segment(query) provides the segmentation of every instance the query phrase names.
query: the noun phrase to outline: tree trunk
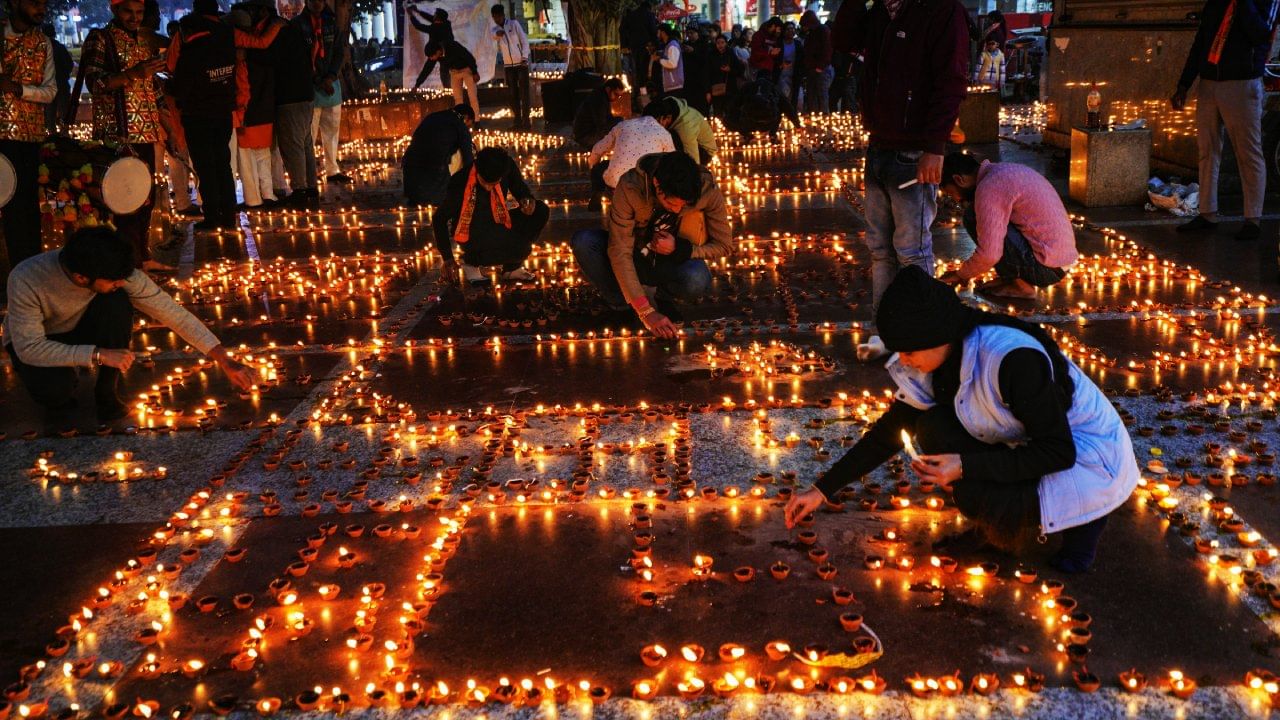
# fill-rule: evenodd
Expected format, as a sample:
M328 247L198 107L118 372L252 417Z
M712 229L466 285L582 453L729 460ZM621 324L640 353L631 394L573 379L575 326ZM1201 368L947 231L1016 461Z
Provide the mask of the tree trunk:
M573 0L568 6L568 24L573 47L568 64L569 71L585 68L594 68L599 74L612 75L621 73L619 26L621 15L621 5L615 0Z

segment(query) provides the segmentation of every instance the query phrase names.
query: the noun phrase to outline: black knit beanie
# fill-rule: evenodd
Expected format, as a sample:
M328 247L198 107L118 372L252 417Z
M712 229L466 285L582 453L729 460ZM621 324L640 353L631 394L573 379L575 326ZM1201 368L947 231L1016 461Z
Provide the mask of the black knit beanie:
M935 279L914 264L900 270L881 298L876 316L877 332L890 352L911 352L950 344L966 335L966 308L950 286Z

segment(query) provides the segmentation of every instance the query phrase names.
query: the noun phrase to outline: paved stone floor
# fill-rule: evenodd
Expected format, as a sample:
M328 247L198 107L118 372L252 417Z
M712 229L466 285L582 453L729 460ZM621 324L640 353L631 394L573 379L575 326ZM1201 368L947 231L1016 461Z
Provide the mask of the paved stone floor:
M1261 245L1176 236L1173 219L1113 208L1076 215L1083 260L1064 283L1037 301L990 304L1045 323L1127 416L1148 479L1109 525L1095 573L1062 577L1045 564L1057 540L1009 554L946 542L965 528L944 493L919 486L898 460L854 485L809 527L787 532L780 519L785 498L820 474L885 406L887 374L854 358L869 319L869 268L857 211L861 155L850 119L839 117L786 137L782 147L746 146L727 136L719 173L733 206L739 254L716 267L711 295L688 309L683 338L669 342L602 327L600 300L581 284L566 244L572 231L602 222L586 209L586 161L556 135L484 130L479 142L512 148L553 213L528 286L462 290L440 280L426 212L398 206L394 146L377 142L344 148L354 188L327 188L322 212L244 215L239 233L214 238L165 224L155 238L181 270L168 287L260 371L260 390L242 397L166 329L139 324L135 345L147 359L126 377L139 409L116 427L95 429L87 408L77 437L39 437L40 417L6 363L0 367L0 543L5 614L0 629L0 676L11 680L0 715L140 717L238 713L380 714L417 706L444 717L498 716L741 717L1260 717L1272 713L1264 672L1280 670L1276 543L1280 541L1280 488L1276 488L1276 222L1268 215ZM1061 186L1065 163L1020 133L981 152L1034 165ZM933 234L941 261L965 257L972 244L947 208ZM1185 700L1170 691L1175 672L1199 688Z

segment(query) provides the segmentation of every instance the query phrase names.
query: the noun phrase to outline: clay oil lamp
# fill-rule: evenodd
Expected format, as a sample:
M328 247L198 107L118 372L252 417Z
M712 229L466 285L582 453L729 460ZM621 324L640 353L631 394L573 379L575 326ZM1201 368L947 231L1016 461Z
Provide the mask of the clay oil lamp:
M681 697L686 700L693 700L702 695L705 689L705 682L696 676L689 676L677 683L677 690Z
M910 556L902 556L893 560L893 565L895 569L905 572L909 572L914 568L915 562L914 558Z
M734 694L741 686L741 681L732 673L726 672L723 676L712 683L712 689L714 694L720 698L727 698Z
M806 695L813 691L815 686L814 681L809 678L802 676L796 676L791 678L788 684L788 689L792 692L799 695Z
M700 579L706 579L712 576L712 568L715 560L709 555L696 554L693 559L692 573L695 578Z
M647 701L656 698L660 688L660 683L655 679L644 679L637 681L633 684L632 695L634 699Z
M786 579L791 570L789 565L781 561L777 561L770 566L770 573L774 579L780 581Z
M817 533L812 530L801 530L797 535L797 541L804 545L812 546L816 544L818 537Z
M755 575L755 569L749 566L743 566L735 569L733 573L734 579L741 583L751 582Z
M1178 670L1171 670L1168 675L1167 683L1170 692L1177 697L1184 700L1188 699L1195 693L1197 686L1195 681L1186 677L1182 671Z
M642 649L640 654L642 662L648 667L656 667L662 664L668 658L668 652L663 646L656 644L646 646Z
M203 596L196 601L196 608L202 613L209 613L216 609L219 601L216 596L208 595L210 596Z
M832 592L833 602L839 606L846 606L852 603L855 597L852 591L842 587L835 587Z
M863 655L867 655L876 652L878 644L874 637L862 635L855 638L853 642L853 647L856 654Z
M1073 679L1077 687L1081 692L1090 693L1096 692L1101 687L1101 681L1099 677L1086 669L1083 668L1072 672Z
M879 695L883 693L887 686L887 682L873 669L871 672L858 678L854 683L854 688L858 691L874 695Z
M843 630L850 633L856 633L861 629L863 622L863 616L858 613L845 612L839 616L839 621Z
M718 655L721 661L728 663L736 662L742 659L746 656L746 648L740 645L733 643L725 643L720 646L718 650Z
M816 567L815 571L819 578L825 581L828 581L835 577L838 571L835 565L829 563L825 563Z
M917 673L905 678L905 681L911 693L918 698L927 698L940 688L938 682L935 678L922 676Z
M825 548L813 547L807 553L809 559L816 564L822 564L829 558L829 552Z
M209 708L215 715L222 716L226 716L235 710L239 702L235 696L229 695L223 695L211 699L208 704Z
M1038 573L1035 569L1024 566L1020 566L1014 570L1014 576L1021 584L1032 584L1036 582L1038 578Z
M656 605L658 598L658 594L653 591L643 591L637 595L637 601L641 606L648 607L652 607Z
M1045 680L1044 674L1038 673L1026 667L1023 671L1014 673L1011 677L1013 688L1024 690L1034 693L1038 693L1043 689Z
M246 672L253 669L257 659L257 651L251 648L235 655L230 662L232 668L237 671Z
M994 693L1000 687L1000 681L998 676L994 674L983 673L979 673L972 678L969 686L970 692L982 696L988 696Z
M259 715L266 717L271 716L280 709L282 703L279 698L271 697L264 698L255 703L255 709Z
M829 651L825 645L814 643L815 644L806 645L801 654L801 658L808 663L819 663L828 655Z
M125 717L130 707L128 703L121 702L108 705L103 711L103 716L108 720L120 720Z
M1042 594L1050 598L1056 598L1060 596L1064 588L1064 584L1060 581L1056 580L1047 580L1041 584L1040 589Z
M883 568L885 561L883 556L872 554L864 557L864 566L867 570L876 571Z
M773 661L779 661L789 656L792 651L791 646L786 641L776 640L766 644L765 649L766 656Z
M697 663L701 661L705 654L705 650L702 646L695 644L685 644L680 649L681 656L686 662L693 663Z
M1131 668L1130 670L1120 672L1118 676L1118 681L1122 690L1129 693L1140 693L1147 687L1148 683L1145 675Z
M254 595L250 593L239 593L233 597L233 604L237 609L244 610L251 608L254 602Z

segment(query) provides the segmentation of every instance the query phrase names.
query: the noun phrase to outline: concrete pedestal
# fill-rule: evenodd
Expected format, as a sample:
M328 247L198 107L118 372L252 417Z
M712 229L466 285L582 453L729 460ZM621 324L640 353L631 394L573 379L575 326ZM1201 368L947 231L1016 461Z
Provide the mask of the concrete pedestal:
M960 106L959 123L965 134L965 144L989 144L998 142L1000 99L999 93L994 91L987 92L970 92Z
M1071 137L1069 197L1087 207L1142 204L1147 198L1146 185L1150 175L1151 133L1149 129L1118 131L1096 131L1073 127Z

